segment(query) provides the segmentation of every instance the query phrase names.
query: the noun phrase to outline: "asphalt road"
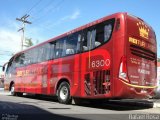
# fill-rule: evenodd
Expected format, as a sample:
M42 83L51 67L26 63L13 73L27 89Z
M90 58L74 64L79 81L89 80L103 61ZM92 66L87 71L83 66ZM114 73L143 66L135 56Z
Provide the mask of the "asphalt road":
M110 101L103 103L90 104L84 103L84 104L80 106L72 104L73 105L68 105L60 104L54 99L50 98L42 97L35 98L35 96L22 96L24 97L11 96L7 93L0 93L0 120L57 120L61 119L66 120L114 120L127 120L131 119L133 120L141 118L140 120L144 119L149 120L154 118L156 120L160 120L160 108L152 108L152 103L150 102L146 102L142 101L138 102L122 101Z

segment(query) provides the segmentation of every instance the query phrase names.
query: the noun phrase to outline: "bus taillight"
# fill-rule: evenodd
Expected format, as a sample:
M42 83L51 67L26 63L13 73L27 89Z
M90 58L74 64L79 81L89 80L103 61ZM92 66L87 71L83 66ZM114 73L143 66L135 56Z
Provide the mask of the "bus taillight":
M126 57L124 55L121 60L120 66L119 69L119 78L120 78L128 82L130 81L127 79L127 66Z

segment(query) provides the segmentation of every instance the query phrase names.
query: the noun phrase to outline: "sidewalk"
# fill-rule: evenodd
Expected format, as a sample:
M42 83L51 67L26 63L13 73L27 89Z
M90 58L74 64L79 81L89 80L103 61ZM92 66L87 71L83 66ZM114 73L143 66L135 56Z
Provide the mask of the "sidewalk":
M4 88L0 88L0 95L11 95L9 91L4 91Z
M153 99L150 101L153 101L154 105L152 106L155 108L160 108L160 99Z

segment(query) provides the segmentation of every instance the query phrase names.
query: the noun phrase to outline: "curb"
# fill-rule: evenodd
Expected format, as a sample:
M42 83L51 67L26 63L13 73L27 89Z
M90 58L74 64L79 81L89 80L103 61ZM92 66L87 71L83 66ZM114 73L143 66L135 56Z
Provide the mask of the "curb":
M11 95L11 93L9 92L1 92L0 90L0 95Z
M4 88L0 88L0 95L10 95L10 92L9 91L5 91Z
M160 103L156 103L156 101L153 106L153 108L160 108Z

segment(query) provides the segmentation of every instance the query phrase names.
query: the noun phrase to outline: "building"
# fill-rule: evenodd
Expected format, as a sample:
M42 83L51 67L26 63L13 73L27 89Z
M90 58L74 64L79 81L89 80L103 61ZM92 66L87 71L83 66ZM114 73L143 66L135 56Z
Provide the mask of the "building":
M2 71L0 74L0 88L3 88L4 86L4 73Z
M160 62L157 62L157 84L160 90Z
M160 62L157 62L157 87L158 85L156 92L156 97L160 98Z

